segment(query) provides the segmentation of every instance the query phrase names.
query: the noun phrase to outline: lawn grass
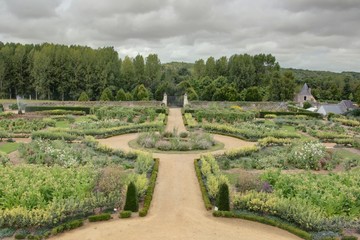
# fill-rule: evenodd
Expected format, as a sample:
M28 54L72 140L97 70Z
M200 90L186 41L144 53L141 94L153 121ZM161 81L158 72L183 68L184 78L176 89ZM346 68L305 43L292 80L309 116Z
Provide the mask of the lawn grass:
M231 173L223 172L223 173L228 179L231 185L236 185L234 184L238 183L238 179L239 175L238 173Z
M5 152L7 154L11 153L12 152L17 150L20 144L18 143L6 143L2 145L0 145L0 151Z

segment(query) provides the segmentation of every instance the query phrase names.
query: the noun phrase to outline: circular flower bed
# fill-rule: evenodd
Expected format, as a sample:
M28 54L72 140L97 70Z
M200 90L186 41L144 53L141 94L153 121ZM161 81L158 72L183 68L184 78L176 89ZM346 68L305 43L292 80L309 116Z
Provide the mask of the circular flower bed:
M163 151L183 151L202 150L206 150L212 148L216 143L212 136L209 134L198 131L193 133L183 132L179 134L170 132L158 133L152 132L144 133L140 134L136 141L141 147L153 149L157 149Z

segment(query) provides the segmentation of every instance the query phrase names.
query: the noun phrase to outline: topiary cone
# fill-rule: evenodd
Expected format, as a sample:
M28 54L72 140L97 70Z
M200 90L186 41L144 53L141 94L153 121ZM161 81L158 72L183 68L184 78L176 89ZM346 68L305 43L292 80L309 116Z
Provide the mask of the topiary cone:
M219 190L217 198L217 202L216 203L219 211L230 211L230 207L229 190L228 186L226 183L222 183L224 184L221 184Z
M139 208L138 197L136 187L134 183L132 181L128 186L126 197L126 201L125 203L124 210L127 211L137 212Z

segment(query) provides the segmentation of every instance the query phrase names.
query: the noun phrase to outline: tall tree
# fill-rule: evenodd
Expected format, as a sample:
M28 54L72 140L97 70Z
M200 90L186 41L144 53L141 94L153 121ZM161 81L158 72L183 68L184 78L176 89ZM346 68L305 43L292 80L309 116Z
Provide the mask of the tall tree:
M200 60L195 61L194 68L194 77L198 79L199 79L205 76L206 72L206 69L205 64L203 59L198 59Z
M157 54L149 54L146 60L145 70L146 82L144 82L144 86L146 87L150 87L151 89L155 89L160 79L161 74L160 69L161 71L161 64L160 59L159 59Z
M211 79L215 79L217 77L217 73L215 60L214 57L209 57L206 62L206 76L210 77Z
M135 72L135 76L136 82L133 82L137 85L138 84L145 84L145 66L144 59L142 55L139 54L134 58L133 63ZM133 85L132 87L134 87Z
M121 80L123 88L127 90L128 91L130 90L135 77L135 71L133 63L130 57L126 56L122 62L121 67Z

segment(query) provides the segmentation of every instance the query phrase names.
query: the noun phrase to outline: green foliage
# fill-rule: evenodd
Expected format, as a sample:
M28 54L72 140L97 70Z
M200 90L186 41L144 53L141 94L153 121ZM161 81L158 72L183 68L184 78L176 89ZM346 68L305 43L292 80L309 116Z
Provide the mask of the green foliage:
M155 159L155 161L153 169L151 175L150 180L146 193L144 200L144 204L142 209L140 210L139 215L141 217L145 217L147 214L150 207L153 196L154 191L155 189L156 181L158 173L159 167L159 159Z
M119 215L119 218L130 218L132 214L132 212L130 211L121 211Z
M128 101L125 91L121 88L122 89L119 89L116 95L116 100L119 101Z
M55 227L51 230L51 234L54 235L56 235L65 231L74 229L83 226L83 220L79 219L78 220L74 220L67 222Z
M222 183L219 188L218 196L217 197L217 201L216 205L217 205L219 211L229 211L230 209L230 203L229 188L227 184L226 183Z
M325 157L325 147L322 143L318 142L304 142L306 143L301 143L294 147L292 149L289 156L289 163L290 163L299 168L303 169L307 169L320 170L321 166L320 160Z
M91 167L71 168L64 168L56 166L48 167L33 165L20 165L16 166L6 166L0 168L1 181L0 190L5 198L0 198L0 226L15 227L17 228L28 227L51 226L72 217L86 214L100 207L114 206L118 206L121 199L121 188L113 192L103 192L100 188L96 193L94 190L100 177L100 172Z
M47 127L54 127L55 125L55 121L51 119L41 119L43 120L37 119L32 119L34 120L20 118L18 119L4 119L0 120L0 128L7 129L8 132L17 133L28 133L46 128Z
M355 220L359 213L358 197L357 195L359 183L358 169L343 173L329 174L325 175L321 174L303 173L294 175L290 174L281 174L273 175L269 180L269 176L264 175L263 179L271 183L276 197L283 198L295 205L297 201L299 205L303 204L310 212L311 208L323 216L330 216L333 218L344 218L345 222L351 224L352 220Z
M6 165L10 160L10 159L7 154L1 151L0 152L0 165L1 163L0 168L1 166L2 165Z
M16 230L17 229L11 228L0 228L0 239L2 239L6 237L10 237L13 236Z
M140 85L138 85L133 91L133 95L134 99L140 101L144 101L149 100L150 96L148 91L144 85L142 84Z
M25 111L26 112L36 112L41 111L56 110L60 110L77 111L82 111L89 115L90 111L90 108L88 107L69 106L26 106Z
M132 181L128 186L126 196L126 200L124 208L124 210L132 211L133 212L137 212L139 208L138 197L138 195L135 184Z
M80 95L78 99L78 101L89 101L90 100L89 97L85 91L83 91Z
M203 124L202 127L206 131L214 133L218 133L235 137L242 139L253 141L257 140L261 138L269 137L282 138L299 138L301 137L298 133L279 130L273 127L269 127L264 125L258 125L251 123L243 123L235 125L236 127L225 124Z
M303 112L299 113L297 112L283 112L265 111L261 111L259 112L259 116L260 118L264 118L265 116L269 114L273 114L279 116L290 116L303 115L316 118L322 118L322 115L318 113L310 112L305 110L303 110L307 112Z
M178 135L175 135L171 132L165 132L161 135L157 133L153 132L144 133L139 135L137 139L138 144L145 148L155 148L162 151L179 151L202 150L209 149L214 146L215 146L215 142L212 136L206 133L198 132L190 133L186 139L182 138Z
M113 100L113 96L112 91L110 88L105 88L101 94L100 99L98 100L103 101L111 101Z
M212 209L212 205L208 195L206 187L202 179L202 174L199 165L199 161L201 160L195 159L194 164L197 177L200 187L202 195L203 200L205 205L205 207L207 210L211 210Z
M143 152L139 152L136 160L134 165L135 171L139 174L148 173L152 168L154 163L152 155L148 153Z
M88 217L89 222L95 222L102 221L106 221L111 219L111 215L108 213L101 213L103 214L93 215Z
M312 106L312 104L311 103L306 101L306 102L303 103L303 108L306 109L313 107Z
M340 239L343 240L358 240L358 237L354 236L344 236Z

